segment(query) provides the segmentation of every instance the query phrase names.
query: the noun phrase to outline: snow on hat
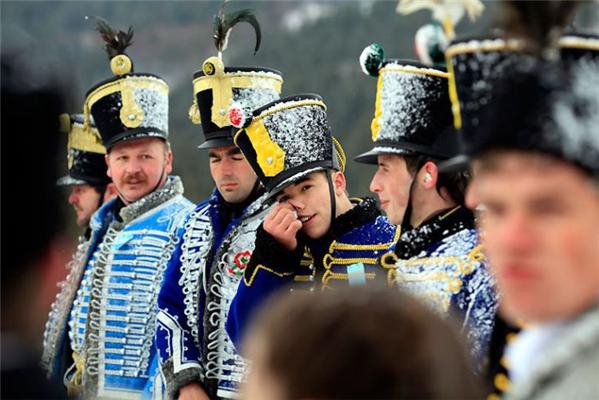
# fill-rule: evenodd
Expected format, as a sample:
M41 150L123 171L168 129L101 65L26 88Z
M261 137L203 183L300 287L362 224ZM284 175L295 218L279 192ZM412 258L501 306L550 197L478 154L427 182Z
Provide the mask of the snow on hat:
M84 106L84 125L89 126L92 117L95 122L104 144L107 149L118 142L140 138L153 137L168 139L168 85L163 79L155 75L144 73L133 73L133 64L131 60L125 53L126 48L132 43L133 31L131 26L127 32L113 30L106 22L98 20L98 30L106 43L105 47L109 57L112 71L116 76L97 84L88 90Z
M362 69L369 75L378 76L375 110L375 114L371 124L371 130L374 147L369 151L354 158L359 162L376 164L378 155L389 154L423 155L444 159L455 155L457 148L457 136L451 126L451 110L448 93L448 74L443 67L429 66L410 60L384 60L384 53L379 45L373 44L366 48L360 57Z
M313 172L331 169L342 169L335 155L336 151L326 113L326 106L321 97L313 94L305 94L285 98L272 102L254 111L251 118L240 117L242 110L232 109L230 113L232 120L238 120L240 129L234 136L235 143L242 151L268 192L271 198L287 186Z
M205 140L199 147L200 149L233 145L233 134L236 130L229 121L229 109L233 106L238 109L243 109L246 114L250 114L253 110L280 98L281 87L283 82L282 73L273 69L258 67L225 67L221 57L222 53L227 47L230 32L238 22L247 22L254 28L256 35L255 53L259 50L261 39L260 25L251 10L247 9L225 12L226 3L224 2L215 18L213 37L219 56L206 59L203 64L202 69L193 75L193 87L194 99L189 111L189 117L194 124L201 124Z

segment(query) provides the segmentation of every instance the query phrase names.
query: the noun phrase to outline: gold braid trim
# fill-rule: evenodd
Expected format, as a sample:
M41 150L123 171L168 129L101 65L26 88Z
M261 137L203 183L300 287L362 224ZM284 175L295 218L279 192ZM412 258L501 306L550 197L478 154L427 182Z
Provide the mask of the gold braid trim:
M260 264L253 271L251 276L248 281L244 273L243 280L247 287L250 287L253 283L258 271L260 270L264 270L277 276L282 277L289 276L293 274L291 273L280 273L273 270Z
M332 253L336 250L350 250L363 251L382 250L386 250L394 243L398 241L401 231L400 227L398 226L394 235L392 241L386 243L378 244L370 244L364 245L358 244L344 243L340 243L334 240L329 247L329 253Z

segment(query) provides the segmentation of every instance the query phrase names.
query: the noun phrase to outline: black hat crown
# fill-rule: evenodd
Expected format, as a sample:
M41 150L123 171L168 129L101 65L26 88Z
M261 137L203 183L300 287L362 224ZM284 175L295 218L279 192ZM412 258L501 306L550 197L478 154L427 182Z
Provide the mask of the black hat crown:
M233 106L237 108L243 108L248 113L279 98L283 81L281 72L272 69L259 67L225 67L221 59L217 57L210 57L204 62L202 70L195 73L193 82L194 100L190 110L190 118L194 123L202 125L205 141L199 148L205 148L233 145L233 134L236 130L229 121L229 109Z
M492 104L481 113L481 134L469 142L468 151L469 157L477 157L490 150L501 149L512 149L537 152L551 155L580 167L599 180L599 137L596 130L599 125L599 62L583 62L569 67L562 64L539 60L530 65L522 65L512 71L499 81L493 91Z
M88 125L92 115L101 136L106 149L121 141L150 137L156 137L168 140L168 85L163 79L155 75L144 73L133 73L133 65L131 60L124 52L131 42L133 32L130 27L127 33L113 31L107 24L100 21L98 25L98 29L107 43L106 47L108 52L112 71L116 76L92 87L87 93L84 108L85 124Z
M431 67L415 61L397 59L373 63L367 53L372 54L373 46L375 50L381 47L373 44L364 50L361 57L363 69L370 75L378 76L374 118L371 124L371 130L374 149L355 158L357 162L376 163L378 154L387 154L424 155L444 159L454 155L457 147L457 137L452 128L451 119L451 110L448 93L448 72L442 67Z
M260 24L251 9L233 10L226 10L228 3L224 2L214 19L213 37L218 56L208 58L203 62L202 70L195 73L193 77L193 102L189 112L190 119L196 124L201 124L205 140L198 148L207 148L233 145L233 134L236 129L232 126L229 120L229 108L243 109L245 114L250 115L253 110L280 98L281 87L283 80L280 72L272 69L259 67L225 67L222 58L222 53L227 47L230 34L234 26L242 22L250 24L254 30L256 37L254 54L259 50L261 41L261 33Z

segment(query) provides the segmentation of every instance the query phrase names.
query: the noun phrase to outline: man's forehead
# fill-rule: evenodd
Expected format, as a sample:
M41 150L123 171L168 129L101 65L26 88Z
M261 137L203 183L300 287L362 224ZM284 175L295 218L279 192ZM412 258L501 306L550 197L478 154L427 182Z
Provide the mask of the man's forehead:
M278 197L283 196L281 195L292 193L303 184L307 182L314 183L315 183L320 175L322 175L322 171L318 171L307 175L303 177L291 184L282 189L282 190Z
M210 148L209 151L209 155L212 156L228 156L238 154L242 153L241 152L241 151L237 146L233 145L228 145L230 146L225 146Z
M119 142L114 145L110 148L110 152L113 153L131 151L143 151L148 150L157 146L162 146L167 144L164 140L157 138L141 138L139 139L135 139Z
M379 164L392 164L400 162L405 162L405 158L404 155L398 154L381 154L377 156L377 160Z

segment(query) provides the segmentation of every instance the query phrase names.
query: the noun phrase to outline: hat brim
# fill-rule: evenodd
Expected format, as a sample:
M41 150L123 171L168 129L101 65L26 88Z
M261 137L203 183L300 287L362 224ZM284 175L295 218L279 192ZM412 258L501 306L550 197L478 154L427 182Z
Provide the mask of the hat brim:
M114 136L105 142L104 141L104 146L108 149L119 143L141 139L152 138L157 138L168 142L168 134L160 130L156 129L147 129L143 129L128 131L123 132Z
M234 145L233 138L231 137L222 137L218 138L214 138L205 140L202 144L198 146L198 149L208 149L212 148L229 146Z
M395 147L377 146L369 151L359 155L354 158L355 161L360 163L367 164L372 164L374 165L378 164L378 156L383 155L412 155L417 153L411 150Z
M59 186L69 187L70 186L77 186L89 184L86 181L74 178L69 175L67 175L60 178L56 181L56 185Z
M317 167L307 169L296 173L279 183L272 189L267 192L266 200L271 200L283 190L287 187L295 183L304 178L308 175L315 172L323 171L327 169L323 166L315 166Z
M470 157L464 154L460 154L447 160L443 161L438 164L438 168L439 172L444 173L450 173L466 171L469 167L471 159Z

